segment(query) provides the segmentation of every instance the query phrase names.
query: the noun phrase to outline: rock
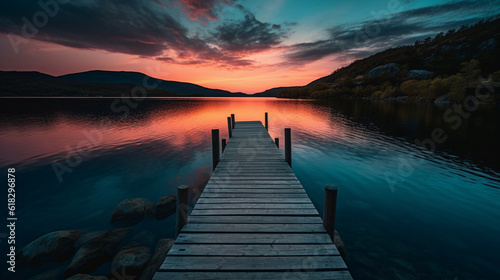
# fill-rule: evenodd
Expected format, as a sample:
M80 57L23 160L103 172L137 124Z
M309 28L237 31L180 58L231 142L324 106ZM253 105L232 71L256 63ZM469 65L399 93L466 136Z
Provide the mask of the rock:
M389 64L382 65L372 69L366 74L370 77L377 77L383 74L383 73L387 73L393 77L397 75L400 71L399 65L398 67L397 64L393 63L389 63Z
M122 201L116 208L111 218L111 224L117 224L123 226L130 226L138 223L143 220L145 213L145 207L147 200L143 198L135 198L133 199L127 199Z
M411 70L406 74L406 78L411 79L424 80L431 79L434 73L430 71L424 70Z
M66 280L108 280L108 278L104 276L94 276L86 274L77 274L69 278L66 278Z
M151 257L150 249L146 247L134 247L122 250L113 258L111 265L111 275L118 273L123 272L130 276L135 276L139 275L142 271L145 265Z
M335 229L334 234L334 243L343 259L345 259L345 248L343 243L338 232Z
M120 246L121 241L130 230L126 228L117 229L108 231L103 234L84 243L83 243L74 256L72 261L67 268L65 272L65 277L69 277L78 274L87 274L92 272L102 264L112 259L118 250Z
M101 230L99 231L94 231L82 234L75 243L75 247L77 251L81 245L88 241L97 237L98 237L106 232L105 230Z
M177 201L176 195L171 195L160 198L156 205L155 217L157 220L161 220L165 219L176 212L176 199Z
M145 246L149 247L153 247L155 245L156 239L156 235L153 233L149 231L141 231L141 232L134 236L126 245L130 247Z
M159 240L155 250L152 257L147 263L142 273L137 280L148 280L152 279L155 273L157 272L164 260L172 246L174 245L175 239L163 239Z
M50 262L62 262L70 258L75 251L74 246L75 242L81 236L81 231L55 231L44 235L25 246L18 254L18 258L19 263L28 265L34 267L38 267Z

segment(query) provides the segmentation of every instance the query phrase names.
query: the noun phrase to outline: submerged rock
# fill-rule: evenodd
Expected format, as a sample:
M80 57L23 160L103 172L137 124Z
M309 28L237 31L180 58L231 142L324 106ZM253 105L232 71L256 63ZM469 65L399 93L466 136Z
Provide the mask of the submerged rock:
M81 235L81 231L55 231L44 235L25 246L18 254L18 259L20 264L26 264L33 267L37 267L50 262L61 262L70 258L74 252L74 245L76 241Z
M374 68L367 73L368 76L371 77L377 77L383 74L384 73L386 73L392 76L393 77L399 74L400 70L399 66L397 64L393 63L389 63L389 64L382 65Z
M93 272L98 267L104 263L112 259L120 247L120 243L129 230L126 228L111 230L82 244L76 253L72 261L65 271L65 276L68 277L78 274L85 274Z
M175 239L162 239L158 241L158 242L153 255L147 263L143 271L137 280L148 280L152 279L154 275L159 269L164 260L172 246L174 245Z
M150 249L146 247L131 247L133 248L128 248L121 251L113 258L111 265L111 271L112 275L118 273L123 272L130 276L135 276L139 275L142 271L145 265L151 257Z
M157 220L161 220L165 219L176 212L176 203L177 199L176 195L171 195L160 198L156 205L155 217Z
M117 224L123 226L129 226L134 225L142 221L145 215L145 211L147 200L143 198L135 198L133 199L127 199L122 201L116 208L111 218L111 224Z

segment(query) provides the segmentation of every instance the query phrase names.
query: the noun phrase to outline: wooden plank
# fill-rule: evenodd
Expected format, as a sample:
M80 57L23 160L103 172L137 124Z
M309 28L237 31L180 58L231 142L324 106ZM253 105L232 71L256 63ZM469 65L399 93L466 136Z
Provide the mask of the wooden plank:
M310 198L250 198L210 198L202 197L198 199L197 203L239 203L283 203L310 203Z
M200 197L205 198L308 198L308 195L305 193L281 193L277 194L273 193L231 193L211 192L203 192Z
M199 280L199 279L208 280L256 280L254 279L263 280L274 280L278 279L297 280L329 280L333 279L342 280L350 280L352 279L348 271L304 271L300 269L291 269L293 270L282 272L212 272L208 273L204 272L158 272L152 280L190 280L194 279Z
M198 203L194 205L194 209L316 209L312 203L302 203L298 204L292 203L274 203L270 204L262 203L257 203L233 204L235 203L227 204L210 204Z
M299 184L289 184L291 185L283 184L207 184L206 188L212 187L213 188L227 188L232 189L236 188L243 189L303 189L303 187Z
M218 188L215 186L210 186L212 187L207 187L206 186L202 193L237 193L254 194L252 193L259 194L270 193L279 194L302 193L306 193L304 189L299 188L283 189L279 188L253 189L229 188Z
M168 253L171 256L253 256L335 256L339 256L340 254L335 246L320 244L233 244L229 245L225 244L177 244L172 247Z
M287 216L316 216L320 214L314 209L205 209L207 210L200 209L196 209L191 212L191 216L221 216L219 215L228 216L253 215L257 216L264 215L270 215L274 216L278 215Z
M241 224L253 224L258 223L265 224L288 223L302 224L311 223L322 223L322 219L318 216L314 217L308 216L301 217L303 216L188 216L188 223L214 223Z
M260 258L243 256L239 257L225 257L171 256L166 258L165 262L160 266L160 271L176 271L180 270L197 271L204 271L208 270L221 271L288 271L297 268L304 270L344 270L348 269L340 256L290 256L284 257L280 256L258 257Z
M175 244L252 244L333 244L328 234L320 233L258 233L256 234L248 233L186 233L181 232L177 237Z
M258 223L254 224L202 224L192 223L184 226L183 231L185 233L190 233L194 232L203 233L216 233L220 232L231 233L242 233L246 232L253 233L325 233L326 231L322 225L322 224L261 224Z

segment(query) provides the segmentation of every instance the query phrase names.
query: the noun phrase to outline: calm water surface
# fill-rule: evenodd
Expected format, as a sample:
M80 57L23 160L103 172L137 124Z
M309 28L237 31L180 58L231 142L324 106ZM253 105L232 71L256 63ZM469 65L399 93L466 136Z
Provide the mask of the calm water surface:
M292 127L293 168L318 210L322 213L324 184L336 184L339 188L336 227L342 236L347 252L347 263L355 279L500 279L498 260L500 249L500 153L500 112L496 106L482 105L454 131L441 117L448 108L424 103L398 103L367 101L333 101L320 103L294 100L219 98L188 98L184 99L149 99L127 107L129 111L111 109L112 99L0 99L0 165L5 175L9 167L17 168L17 244L19 249L43 234L58 230L80 230L84 233L112 229L109 220L116 206L124 199L143 197L155 202L164 195L175 194L177 185L188 184L195 190L201 189L211 174L210 129L220 128L222 138L227 138L226 116L234 112L237 120L263 120L264 112L270 113L270 136L283 138L283 127ZM174 237L175 220L172 216L162 221L147 219L132 227L132 233L145 245L153 248L159 238ZM448 138L432 152L415 145L415 140L428 139L435 128L443 128ZM14 279L25 279L41 273L62 274L69 261L62 264L50 264L34 271L19 271ZM73 165L58 178L53 167L56 163ZM2 252L6 252L6 229L1 229ZM95 274L107 275L110 267L106 263ZM86 146L81 144L90 138L95 140L96 145ZM83 147L84 155L76 156L74 150Z

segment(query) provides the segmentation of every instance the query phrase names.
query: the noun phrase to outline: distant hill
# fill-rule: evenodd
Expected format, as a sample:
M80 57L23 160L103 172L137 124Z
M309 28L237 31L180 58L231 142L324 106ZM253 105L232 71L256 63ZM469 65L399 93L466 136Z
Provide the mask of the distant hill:
M152 85L157 83L157 89L162 89L180 96L195 96L218 97L238 97L247 96L246 94L240 93L232 93L228 91L216 89L212 89L190 83L171 81L156 79L139 72L111 71L104 71L97 70L93 71L90 71L59 76L58 79L74 81L99 83L116 84L129 84L143 86L147 87L148 84Z
M262 92L253 94L252 96L255 97L277 97L282 91L287 90L298 88L300 88L300 86L293 86L291 87L278 87L266 90Z
M404 96L432 100L444 96L458 100L472 88L477 87L479 74L485 77L493 73L493 82L499 82L500 76L500 25L500 18L492 20L483 20L471 26L464 25L458 30L451 30L437 34L434 38L429 37L424 40L418 41L413 45L392 48L353 62L349 65L338 69L330 75L317 79L304 87L282 91L278 97L297 98L313 98L338 96L382 98Z
M0 71L0 96L41 97L57 96L78 97L116 97L124 95L130 95L133 89L137 86L142 86L146 87L148 96L153 97L192 96L219 97L234 97L247 96L246 94L206 88L198 85L187 83L160 80L152 78L142 73L134 72L92 71L65 75L57 77L37 72L9 71ZM157 84L157 88L147 88L149 85L154 85Z

